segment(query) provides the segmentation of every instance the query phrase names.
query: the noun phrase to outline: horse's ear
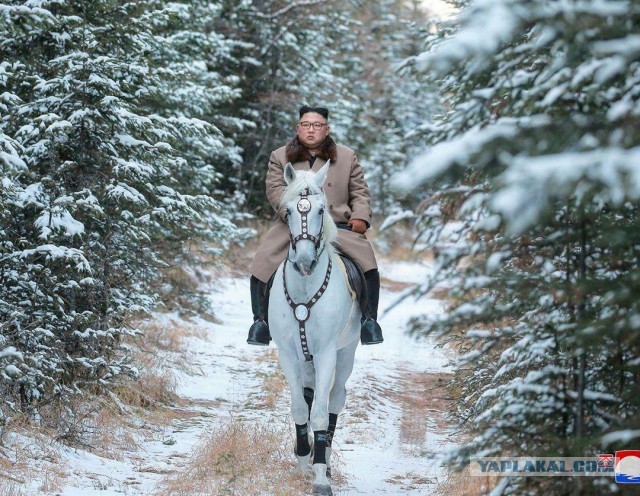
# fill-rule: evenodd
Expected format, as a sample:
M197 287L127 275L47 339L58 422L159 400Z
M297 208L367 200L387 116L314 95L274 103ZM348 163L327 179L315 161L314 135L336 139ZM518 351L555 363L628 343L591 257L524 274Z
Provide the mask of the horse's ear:
M289 162L285 165L284 172L284 177L285 181L289 186L296 178L296 172L294 168L290 162Z
M326 178L329 168L330 164L330 160L327 160L327 161L323 167L315 174L314 179L314 180L316 184L321 189Z

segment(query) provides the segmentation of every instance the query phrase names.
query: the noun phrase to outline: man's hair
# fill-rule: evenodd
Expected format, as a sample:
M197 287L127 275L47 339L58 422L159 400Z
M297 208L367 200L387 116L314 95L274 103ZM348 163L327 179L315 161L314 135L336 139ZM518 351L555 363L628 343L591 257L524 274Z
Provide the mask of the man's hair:
M299 110L299 116L301 119L303 115L310 112L317 113L327 120L329 115L329 111L326 107L302 105Z

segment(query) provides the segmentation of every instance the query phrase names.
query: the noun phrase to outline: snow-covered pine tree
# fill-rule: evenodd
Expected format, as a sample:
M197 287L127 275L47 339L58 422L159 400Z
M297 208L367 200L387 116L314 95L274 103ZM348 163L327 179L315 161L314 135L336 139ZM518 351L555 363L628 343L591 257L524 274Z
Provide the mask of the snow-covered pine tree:
M362 151L361 160L367 173L367 179L375 201L377 218L382 220L403 210L390 185L391 176L405 166L412 154L422 150L422 146L415 146L415 142L407 140L405 136L430 119L438 110L437 100L429 93L425 93L425 83L410 68L401 66L405 60L422 52L425 34L426 14L419 3L394 0L380 0L366 3L358 14L363 26L359 37L365 85L359 89L361 106L354 128L359 136L359 147ZM411 200L407 206L416 207L418 202Z
M252 54L239 59L243 107L239 116L255 123L255 127L246 131L239 141L244 151L244 162L229 186L247 192L249 209L253 212L266 205L264 182L270 152L293 138L298 108L302 103L328 105L332 111L330 118L333 130L337 138L351 144L349 132L353 124L359 117L359 96L355 89L358 85L364 84L359 63L358 31L362 27L352 20L360 2L356 0L347 2L328 0L320 2L284 2L280 0L256 0L242 3L228 2L221 19L229 35L257 47Z
M203 139L197 137L173 144L189 164L182 177L177 177L183 191L192 194L205 194L216 198L223 212L211 209L199 222L203 229L225 229L230 226L227 218L239 215L238 202L243 201L241 196L230 196L223 190L225 178L234 175L242 161L242 150L236 143L236 138L247 132L253 123L240 117L243 113L239 108L241 93L241 69L248 54L256 50L252 44L228 38L229 26L225 25L225 1L198 0L164 2L164 15L155 21L154 32L158 40L158 50L150 54L165 85L156 93L163 98L149 105L161 115L177 119L185 117L198 118L215 126L218 132ZM247 5L235 2L233 8L234 16L247 9Z
M24 191L16 181L16 177L27 169L26 165L22 159L22 148L19 143L0 131L0 261L0 282L3 288L19 284L19 275L16 270L19 264L10 259L5 259L5 254L13 252L16 248L15 244L17 240L9 228L12 218L12 211L11 206L19 203ZM0 324L0 369L0 383L10 382L21 375L19 367L23 365L24 355L14 346L10 345L9 328L10 318L16 318L24 313L25 309L20 305L20 300L2 291L0 295L0 315L4 316ZM16 95L4 92L0 104L0 115L7 113L10 102L16 99ZM5 63L0 63L0 84L7 75ZM0 409L0 426L4 426L6 419L4 409Z
M431 233L447 232L433 243L438 263L435 277L416 291L421 295L439 281L451 286L452 309L439 321L426 316L413 324L416 330L456 341L466 353L462 356L454 384L463 390L456 414L472 437L450 456L460 464L475 455L582 456L628 448L640 436L638 375L640 371L640 310L636 295L640 278L639 218L640 180L640 92L639 5L625 1L592 1L553 3L539 1L491 0L474 2L461 14L461 30L418 58L426 71L440 80L442 91L450 97L451 109L436 129L438 143L417 159L398 182L403 188L432 187L436 180L442 189L433 199L434 210L442 213L438 220L425 216L420 228ZM508 478L501 481L494 494L607 494L617 491L610 478Z
M37 419L39 411L50 403L86 389L105 386L122 373L136 374L127 363L121 337L137 331L128 325L128 315L150 308L156 300L149 287L165 263L158 255L158 246L168 237L184 238L202 213L216 208L214 201L196 187L184 193L177 178L198 177L211 162L210 150L222 150L223 142L213 125L191 114L191 79L184 79L183 105L178 104L177 74L155 64L152 54L162 53L162 39L155 30L171 15L161 2L146 1L123 3L106 0L73 3L63 0L43 3L3 2L0 6L0 76L3 185L1 213L3 238L0 259L2 341L0 355L4 416L23 409ZM183 113L157 111L165 92L169 93ZM205 143L187 156L185 143Z
M163 302L180 305L182 312L192 308L199 312L210 312L209 300L195 281L199 263L210 263L211 257L203 256L203 252L210 252L214 257L235 242L243 231L237 229L233 223L244 218L242 206L245 200L243 192L229 186L226 178L233 177L242 165L242 150L235 142L253 123L239 117L242 109L239 69L246 54L254 49L253 45L227 38L225 34L229 29L224 23L224 1L199 0L195 1L162 1L157 3L161 14L154 17L153 31L156 49L148 55L163 87L154 89L145 103L148 112L162 116L178 128L186 117L186 126L191 126L192 119L198 119L212 126L215 131L204 135L186 135L169 143L183 160L185 167L174 168L172 172L178 188L183 194L207 196L216 199L216 204L200 210L200 216L189 219L181 231L167 231L162 242L157 247L164 258L173 260L158 288ZM241 10L244 6L236 3L234 9ZM215 242L200 243L204 239ZM186 243L187 238L196 241Z

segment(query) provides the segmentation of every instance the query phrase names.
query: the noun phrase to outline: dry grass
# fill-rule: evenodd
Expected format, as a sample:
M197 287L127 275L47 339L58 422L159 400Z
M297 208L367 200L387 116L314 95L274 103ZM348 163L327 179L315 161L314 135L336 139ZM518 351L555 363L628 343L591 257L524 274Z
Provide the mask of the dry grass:
M430 249L419 249L414 246L415 231L409 227L403 226L394 226L394 227L382 233L367 233L367 238L375 245L379 244L384 246L383 254L386 259L396 261L418 262L432 264L435 260L434 252ZM380 243L377 242L377 238L380 238Z
M176 420L189 418L195 415L193 411L186 407L185 402L176 394L177 382L174 371L180 369L188 371L188 352L186 339L193 336L204 337L195 327L171 321L169 324L145 323L140 326L145 334L133 340L138 350L133 360L140 372L137 379L124 379L114 388L109 396L95 398L89 406L93 413L83 422L85 429L83 436L85 447L89 446L91 451L100 456L113 459L122 460L139 450L141 442L162 439L164 428Z
M437 493L443 496L481 496L489 493L499 482L500 478L496 476L471 476L468 467L463 470L455 472L449 472L446 480L437 486Z
M176 393L177 383L174 371L182 363L189 363L186 359L188 353L185 341L191 334L191 328L173 322L167 325L150 322L140 325L143 335L137 337L130 343L138 349L133 359L139 371L139 376L135 379L126 379L119 383L113 391L116 400L112 407L103 409L106 425L111 421L118 422L118 417L123 420L133 415L155 425L168 425L175 417L172 407L179 406L181 400Z
M176 394L177 382L174 370L181 370L189 373L193 372L189 366L189 353L186 342L188 338L196 336L202 339L206 337L202 331L193 326L171 321L166 325L155 322L145 322L140 326L144 334L134 339L138 351L133 359L139 370L138 379L122 381L113 391L118 400L109 404L100 411L104 421L101 425L111 426L108 430L120 427L128 427L136 430L137 434L142 434L145 440L155 439L159 430L151 427L167 426L177 419L188 417L193 413L184 409L184 401ZM140 428L140 421L149 428Z
M139 375L135 380L124 376L107 395L87 395L75 399L70 407L74 415L67 420L64 433L58 440L73 447L77 446L101 457L123 461L128 455L140 450L140 442L155 439L162 435L162 427L169 425L172 421L184 415L174 407L180 406L180 399L175 392L177 385L173 370L187 353L185 338L190 335L189 329L174 323L168 325L149 324L141 327L145 333L134 340L138 350L133 359L139 371Z
M73 400L71 404L52 404L40 410L43 426L55 425L55 429L38 427L26 417L14 417L8 430L4 449L0 447L0 496L27 496L62 490L72 469L59 460L65 460L54 440L89 451L101 457L122 460L139 449L143 440L157 439L163 433L162 427L169 425L175 419L188 417L192 412L179 409L182 400L176 395L176 379L172 371L180 363L186 363L187 350L185 339L197 333L194 328L172 323L168 325L152 324L141 325L145 334L130 341L131 348L138 349L133 359L140 372L138 379L123 378L108 395L86 394Z
M138 379L124 382L117 386L114 392L121 401L126 405L139 409L159 409L177 404L178 400L175 390L177 385L175 377L171 370L167 368L163 369L154 365L144 364L144 362L154 362L153 358L145 356L144 361L140 360L144 365Z
M163 292L162 297L162 302L167 308L180 310L181 312L190 311L197 313L201 313L202 308L197 303L197 290L203 281L204 274L200 271L191 272L180 266L173 266L162 271L162 280L164 288L171 287L170 291Z
M413 491L422 488L426 485L430 485L434 483L433 480L420 474L413 472L406 472L408 473L393 476L393 477L386 479L386 482L396 485L403 492Z
M293 449L293 437L288 425L268 424L231 419L218 425L198 446L184 468L177 473L171 474L162 481L157 496L174 496L199 494L216 495L241 495L246 496L270 494L285 496L298 496L304 493L311 487L307 475L298 471Z
M12 436L20 436L20 442L12 442L0 450L0 496L34 496L47 492L54 492L59 491L64 487L65 479L70 475L71 469L66 463L62 462L58 446L51 442L54 433L44 429L38 428L21 419L16 419L12 427Z
M413 451L415 446L422 446L427 438L430 430L443 431L448 427L445 417L451 402L447 385L450 378L450 374L440 373L434 374L426 373L406 372L400 377L397 385L390 393L390 397L400 404L402 409L402 414L400 430L401 441L406 444L408 449Z
M190 338L196 337L206 341L206 332L197 326L191 325L183 321L178 322L170 318L168 323L163 323L152 321L146 321L135 323L143 332L142 336L136 338L131 342L140 349L141 353L145 353L157 354L158 351L163 351L171 354L184 356L188 352L186 341Z
M93 420L91 441L92 451L97 455L106 458L121 460L125 459L125 453L134 453L139 447L139 443L132 431L136 427L127 421L127 417L111 405L105 404L97 413Z
M269 410L274 411L278 405L283 399L288 390L288 385L285 377L279 366L277 365L278 361L276 348L270 348L265 354L260 356L257 360L272 365L272 367L264 367L265 372L258 373L261 375L262 383L260 398L256 400L255 408L261 410Z
M446 480L437 484L436 489L438 493L444 496L479 496L487 494L499 483L500 478L495 476L470 476L468 467L461 471L449 471ZM451 330L451 336L454 338L447 343L447 347L457 354L464 354L473 349L478 349L482 346L482 342L471 344L466 335L468 328L464 327L456 327ZM463 392L462 386L466 376L473 373L473 369L466 372L459 371L453 383L447 382L446 390L449 405L459 404L462 402ZM503 343L484 353L497 360L507 344ZM491 330L510 324L506 319L487 324L484 328ZM462 444L472 434L468 431L461 434L458 443Z

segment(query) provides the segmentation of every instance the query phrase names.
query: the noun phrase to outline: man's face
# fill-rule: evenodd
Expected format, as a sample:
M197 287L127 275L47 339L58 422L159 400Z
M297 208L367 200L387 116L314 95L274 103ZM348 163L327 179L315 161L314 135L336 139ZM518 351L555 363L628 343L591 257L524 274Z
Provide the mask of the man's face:
M314 112L308 112L302 116L296 127L297 136L301 142L305 147L313 149L320 145L326 138L329 135L330 129L325 118L319 114Z

